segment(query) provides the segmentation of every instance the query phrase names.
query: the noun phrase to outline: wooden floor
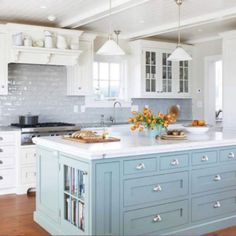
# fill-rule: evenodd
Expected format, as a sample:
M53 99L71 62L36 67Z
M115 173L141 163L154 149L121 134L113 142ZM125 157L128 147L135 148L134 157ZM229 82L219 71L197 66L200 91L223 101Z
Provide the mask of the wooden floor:
M28 236L49 236L50 234L48 233L33 221L33 212L35 209L35 196L28 197L25 195L6 195L4 196L0 196L0 236L14 235L21 236L27 235ZM207 236L236 236L236 227L233 227L220 231L208 234Z
M48 233L33 221L33 212L35 208L35 196L29 197L25 195L5 195L0 197L0 235L3 236L11 235L24 236L24 235L31 236L46 236L51 235Z

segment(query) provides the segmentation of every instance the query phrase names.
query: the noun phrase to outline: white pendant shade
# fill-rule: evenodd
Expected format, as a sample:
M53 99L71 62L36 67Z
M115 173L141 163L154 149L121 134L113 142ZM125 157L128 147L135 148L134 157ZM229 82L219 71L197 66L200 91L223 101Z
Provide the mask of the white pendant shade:
M175 50L172 53L167 59L169 61L188 61L192 60L192 58L181 46L177 46Z
M125 55L125 53L117 43L112 39L108 39L104 44L97 52L97 54L102 55Z

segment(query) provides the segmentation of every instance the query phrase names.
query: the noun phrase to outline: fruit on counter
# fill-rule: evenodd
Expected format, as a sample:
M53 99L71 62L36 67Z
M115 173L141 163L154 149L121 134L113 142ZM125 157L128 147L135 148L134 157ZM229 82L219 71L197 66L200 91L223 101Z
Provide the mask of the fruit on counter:
M192 126L206 126L206 122L203 120L193 120L192 122Z
M167 135L178 136L184 136L185 134L183 130L173 129L174 130L169 130L167 131Z

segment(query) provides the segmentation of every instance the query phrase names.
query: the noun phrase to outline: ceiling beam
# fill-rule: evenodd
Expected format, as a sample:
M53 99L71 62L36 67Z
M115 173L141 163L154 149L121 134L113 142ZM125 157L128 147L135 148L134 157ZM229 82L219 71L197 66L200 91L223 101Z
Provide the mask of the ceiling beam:
M220 21L235 18L236 16L236 7L225 10L219 11L213 13L207 14L201 16L195 17L181 21L181 29L184 29L203 25ZM176 22L155 27L146 29L142 31L137 32L123 35L125 38L130 39L137 39L147 37L155 36L171 32L177 31L178 27L178 25L177 20Z
M77 28L84 25L88 24L107 17L109 16L109 11L108 0L106 4L101 5L97 8L91 7L92 10L88 11L85 13L81 15L74 17L71 18L59 23L59 27L64 27ZM151 0L113 0L112 5L112 9L111 14L113 15L118 13L129 9L145 3Z

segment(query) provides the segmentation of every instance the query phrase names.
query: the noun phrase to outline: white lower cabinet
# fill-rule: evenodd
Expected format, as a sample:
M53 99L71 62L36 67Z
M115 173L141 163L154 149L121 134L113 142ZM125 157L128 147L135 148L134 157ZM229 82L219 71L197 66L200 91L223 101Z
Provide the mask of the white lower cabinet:
M6 194L15 193L16 191L16 184L17 180L16 169L16 162L18 154L18 150L20 138L20 132L8 131L10 132L0 132L0 195L2 194Z
M27 193L27 190L35 187L36 179L36 153L35 146L33 145L28 145L26 146L21 146L20 149L18 165L18 177L17 190L17 194L23 194Z

